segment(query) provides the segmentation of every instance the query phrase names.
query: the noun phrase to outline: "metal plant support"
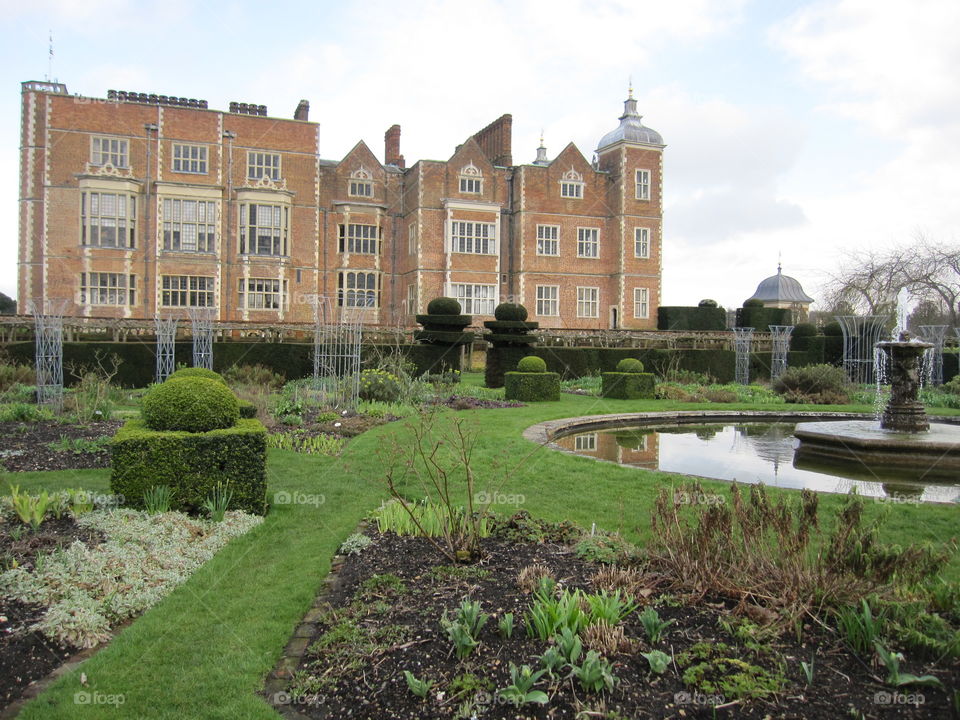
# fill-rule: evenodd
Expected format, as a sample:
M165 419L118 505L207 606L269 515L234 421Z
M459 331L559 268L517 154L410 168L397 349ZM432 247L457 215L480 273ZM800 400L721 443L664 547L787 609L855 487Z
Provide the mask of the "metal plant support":
M335 298L317 296L310 299L314 307L314 388L324 403L341 410L356 410L359 398L359 384L361 368L360 353L364 308L340 308Z
M175 371L175 341L178 321L176 317L162 317L158 315L155 318L156 348L156 362L155 381L159 383L164 381Z
M794 326L788 326L768 325L771 335L772 343L771 380L775 380L781 376L788 366L788 356L791 336Z
M943 384L943 350L946 334L949 326L943 325L924 325L919 327L923 341L934 345L924 353L924 368L927 383L932 386L938 386Z
M193 350L192 367L213 369L213 328L214 310L207 308L190 308L189 313L192 329Z
M63 314L68 301L53 299L38 299L30 301L30 308L34 318L35 328L35 355L37 403L61 411L63 404Z
M836 316L836 320L841 326L843 334L843 367L850 381L857 384L871 384L875 382L878 361L883 361L883 355L878 359L875 349L878 342L882 339L888 318L884 316Z
M737 327L733 329L735 341L735 356L736 360L735 369L735 382L739 384L745 385L749 384L750 369L749 366L754 328L750 327Z

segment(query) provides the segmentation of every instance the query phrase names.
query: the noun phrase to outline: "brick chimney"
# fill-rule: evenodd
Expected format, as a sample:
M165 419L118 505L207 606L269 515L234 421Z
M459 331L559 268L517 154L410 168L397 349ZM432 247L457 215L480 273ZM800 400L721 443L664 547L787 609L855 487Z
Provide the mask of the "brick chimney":
M400 137L401 129L398 124L393 124L385 133L384 139L385 141L385 165L394 165L401 169L405 169L405 161L403 155L400 154Z
M507 167L512 165L512 115L506 113L473 136L487 157L493 165Z
M301 99L295 111L294 116L294 120L308 121L309 117L309 101L305 99Z

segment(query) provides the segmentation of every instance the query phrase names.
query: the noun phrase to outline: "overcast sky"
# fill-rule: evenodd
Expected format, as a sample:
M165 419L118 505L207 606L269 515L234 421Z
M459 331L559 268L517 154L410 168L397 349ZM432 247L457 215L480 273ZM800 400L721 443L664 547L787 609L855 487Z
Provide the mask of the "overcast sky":
M589 160L601 136L617 126L631 77L644 122L665 139L664 304L685 306L708 296L728 307L739 306L776 267L778 259L813 297L845 251L909 242L918 233L949 242L960 239L960 8L959 0L828 0L821 2L706 0L525 1L381 0L353 2L189 2L185 0L1 0L3 108L0 118L0 151L8 171L0 176L0 291L15 296L20 82L47 78L49 29L54 37L53 76L74 93L103 98L109 88L202 98L223 111L231 100L266 104L271 115L290 118L301 97L311 102L311 119L321 123L321 156L338 160L361 138L381 157L384 130L395 122L402 125L401 149L410 165L418 159L446 159L463 140L505 112L512 113L514 162L532 162L542 128L551 158L572 140Z

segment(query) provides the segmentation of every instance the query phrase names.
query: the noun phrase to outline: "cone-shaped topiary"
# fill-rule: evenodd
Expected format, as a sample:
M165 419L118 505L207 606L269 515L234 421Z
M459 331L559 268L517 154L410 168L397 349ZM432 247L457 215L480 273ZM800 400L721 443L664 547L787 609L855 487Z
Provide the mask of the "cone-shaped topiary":
M640 373L644 372L644 365L639 359L633 358L624 358L617 363L616 370L617 372L626 373Z
M176 379L190 377L198 377L216 380L226 385L224 378L217 372L201 367L192 367L188 368L181 368L173 372L167 379Z
M448 297L437 297L430 301L427 307L427 313L430 315L460 315L462 311L461 305L456 299Z
M154 386L143 396L141 409L144 421L148 427L154 430L165 430L195 432L205 432L216 429L233 427L239 419L239 401L235 394L222 382L206 377L172 377L165 382Z
M529 373L541 373L546 372L547 368L546 362L540 357L531 355L523 358L518 362L517 369L518 372Z
M528 316L528 311L523 305L514 303L501 303L495 309L494 317L499 321L525 321Z

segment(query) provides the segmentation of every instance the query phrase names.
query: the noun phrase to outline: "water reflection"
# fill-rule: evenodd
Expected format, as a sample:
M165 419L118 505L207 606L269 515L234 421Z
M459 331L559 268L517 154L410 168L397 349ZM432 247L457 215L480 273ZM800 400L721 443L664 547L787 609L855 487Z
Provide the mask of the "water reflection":
M929 482L929 477L907 477L903 471L868 466L863 463L841 466L805 461L795 462L794 423L759 423L684 425L613 429L568 435L555 440L560 447L584 455L638 468L749 483L762 482L769 486L798 489L808 488L823 492L848 493L854 486L861 495L901 502L960 502L960 479L952 477L945 481Z

